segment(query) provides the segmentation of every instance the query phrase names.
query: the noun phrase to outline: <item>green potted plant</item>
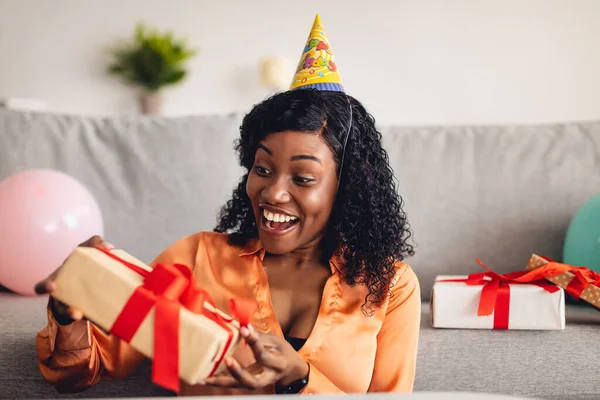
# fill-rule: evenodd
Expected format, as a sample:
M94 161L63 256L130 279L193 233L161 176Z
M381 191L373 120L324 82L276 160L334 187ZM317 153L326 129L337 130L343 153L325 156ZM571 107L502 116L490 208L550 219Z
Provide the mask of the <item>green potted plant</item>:
M187 74L185 63L197 54L197 51L188 47L184 40L174 38L171 32L164 33L149 29L142 24L137 24L132 42L124 43L112 51L113 60L108 68L108 73L122 77L128 83L142 88L141 103L142 113L154 115L159 114L162 106L162 98L161 89L181 82L186 78Z

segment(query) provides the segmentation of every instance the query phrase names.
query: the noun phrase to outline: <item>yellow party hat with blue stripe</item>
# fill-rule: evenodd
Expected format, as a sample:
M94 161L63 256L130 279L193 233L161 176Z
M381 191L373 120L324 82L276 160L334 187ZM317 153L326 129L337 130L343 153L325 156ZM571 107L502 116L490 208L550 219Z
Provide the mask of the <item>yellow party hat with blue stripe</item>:
M325 91L337 91L344 92L343 86L333 54L319 15L317 15L303 51L301 58L291 85L289 90L304 89L315 89Z

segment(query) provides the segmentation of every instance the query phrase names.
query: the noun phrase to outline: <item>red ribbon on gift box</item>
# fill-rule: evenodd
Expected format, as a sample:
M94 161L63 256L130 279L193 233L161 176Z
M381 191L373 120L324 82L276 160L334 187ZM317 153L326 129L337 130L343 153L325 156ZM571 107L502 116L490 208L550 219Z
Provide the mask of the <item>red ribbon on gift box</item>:
M233 318L226 318L216 312L210 312L204 306L206 301L215 308L215 304L209 293L199 287L190 269L182 264L158 264L150 272L122 259L109 251L99 250L145 278L143 284L134 291L109 331L129 343L151 309L155 308L154 331L154 352L152 374L152 382L178 393L180 387L179 368L179 313L182 307L211 319L228 332L228 339L210 375L214 373L223 360L233 341L233 333L229 324L235 319L239 320L240 327L247 327L257 306L254 301L247 299L233 299L228 303Z
M574 273L574 277L564 290L578 301L583 291L590 285L592 285L600 287L600 274L583 266L574 266L567 264L558 263L548 257L542 256L542 258L549 262L540 268L551 266L547 268L553 268L562 271L561 273L568 272Z
M549 263L537 269L530 271L519 271L507 274L499 274L490 269L481 260L475 259L488 272L475 273L468 276L467 278L442 280L439 282L463 282L469 285L483 285L478 308L477 316L488 316L494 313L494 318L493 329L509 329L510 285L515 284L530 284L539 286L551 294L561 289L557 286L547 281L544 278L563 273L563 267Z

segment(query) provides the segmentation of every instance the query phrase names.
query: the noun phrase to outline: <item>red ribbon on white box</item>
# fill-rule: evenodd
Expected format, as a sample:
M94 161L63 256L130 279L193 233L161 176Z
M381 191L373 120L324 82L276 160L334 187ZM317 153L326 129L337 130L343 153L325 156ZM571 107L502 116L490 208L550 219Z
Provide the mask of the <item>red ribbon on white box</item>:
M483 285L478 308L477 316L488 316L494 313L494 318L493 329L509 329L510 307L510 284L530 284L538 286L551 293L558 291L559 287L545 280L546 277L551 276L558 275L564 272L562 267L554 265L547 265L531 271L519 271L507 274L498 274L485 265L481 260L475 259L487 272L474 273L463 279L453 279L441 280L438 282L463 282L468 285Z

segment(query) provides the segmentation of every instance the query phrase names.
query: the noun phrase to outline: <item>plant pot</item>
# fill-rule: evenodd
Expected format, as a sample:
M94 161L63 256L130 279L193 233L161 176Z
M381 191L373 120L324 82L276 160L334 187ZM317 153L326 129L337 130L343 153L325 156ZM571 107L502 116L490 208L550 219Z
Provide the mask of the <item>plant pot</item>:
M162 109L163 101L162 94L159 92L149 92L141 95L140 100L141 111L145 115L160 115Z

